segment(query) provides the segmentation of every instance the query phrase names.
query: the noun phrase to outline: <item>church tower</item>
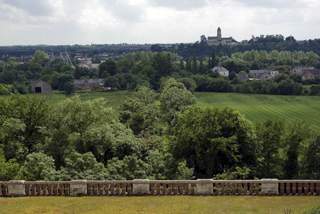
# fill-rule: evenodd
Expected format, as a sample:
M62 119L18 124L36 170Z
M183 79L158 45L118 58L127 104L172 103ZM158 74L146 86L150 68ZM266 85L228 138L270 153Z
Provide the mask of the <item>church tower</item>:
M220 41L222 38L222 32L220 27L218 27L217 32L217 36Z

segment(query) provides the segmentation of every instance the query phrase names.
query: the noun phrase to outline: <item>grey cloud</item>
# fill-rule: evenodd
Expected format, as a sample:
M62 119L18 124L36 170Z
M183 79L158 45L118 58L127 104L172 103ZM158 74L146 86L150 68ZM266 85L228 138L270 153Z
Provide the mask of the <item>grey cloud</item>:
M235 0L235 2L238 2L246 6L254 7L271 8L290 8L303 5L303 0Z
M22 10L27 13L34 16L47 16L52 14L53 10L52 6L49 1L45 0L2 0L2 2L6 4L16 8Z
M208 0L150 0L150 3L155 6L157 6L171 8L178 10L190 10L204 7L208 4Z
M144 16L145 10L143 7L137 5L133 5L129 4L127 0L100 0L100 1L107 11L111 13L116 17L121 19L125 21L133 22L142 20L143 16Z

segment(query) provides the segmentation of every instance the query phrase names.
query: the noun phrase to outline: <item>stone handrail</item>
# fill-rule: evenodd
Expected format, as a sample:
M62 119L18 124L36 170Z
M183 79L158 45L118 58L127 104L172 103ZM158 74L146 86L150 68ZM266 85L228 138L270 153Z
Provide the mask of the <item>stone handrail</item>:
M283 180L273 179L251 180L222 180L200 179L198 180L142 180L120 181L114 181L110 180L102 181L77 180L73 181L16 181L0 182L0 197L21 196L108 196L119 196L142 195L320 195L320 180Z

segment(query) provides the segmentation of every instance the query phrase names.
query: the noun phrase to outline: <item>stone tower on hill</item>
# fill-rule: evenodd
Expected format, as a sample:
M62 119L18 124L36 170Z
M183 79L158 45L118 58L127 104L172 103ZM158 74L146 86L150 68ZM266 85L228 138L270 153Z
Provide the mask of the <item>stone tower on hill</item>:
M207 44L210 46L228 45L236 45L239 43L236 40L231 37L227 37L223 38L222 35L222 29L219 27L218 26L217 32L217 36L211 37L209 36L207 39ZM203 37L202 40L203 42Z
M218 27L217 32L217 38L221 40L222 38L222 32L220 27Z

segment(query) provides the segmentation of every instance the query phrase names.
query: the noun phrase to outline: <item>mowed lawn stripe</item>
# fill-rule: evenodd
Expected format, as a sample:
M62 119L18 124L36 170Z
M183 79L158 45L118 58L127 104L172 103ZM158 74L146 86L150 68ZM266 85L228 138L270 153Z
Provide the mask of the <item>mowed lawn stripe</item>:
M320 129L320 97L302 96L287 96L265 95L251 95L228 93L196 93L197 98L198 96L199 105L216 107L221 108L228 107L236 109L250 120L256 123L260 123L269 119L273 120L284 121L290 123L302 121L314 128L318 130Z

